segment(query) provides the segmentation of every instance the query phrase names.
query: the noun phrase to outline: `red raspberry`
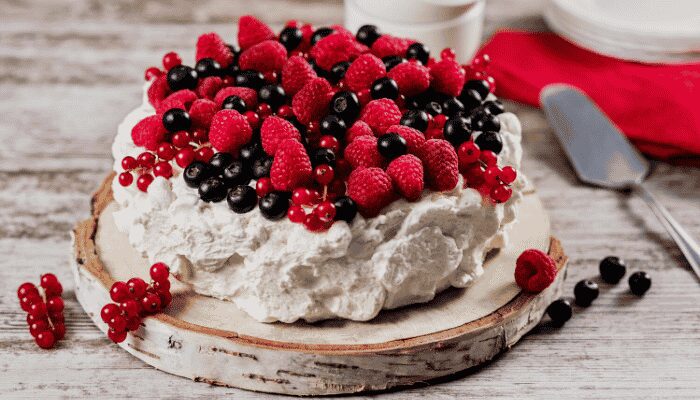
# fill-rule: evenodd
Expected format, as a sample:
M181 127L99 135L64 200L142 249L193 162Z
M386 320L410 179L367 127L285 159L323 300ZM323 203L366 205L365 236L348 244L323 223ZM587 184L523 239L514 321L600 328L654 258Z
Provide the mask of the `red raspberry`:
M167 132L162 123L161 117L157 115L152 115L141 120L132 128L131 135L133 141L135 145L140 146L152 151L156 150L159 143L163 141L167 134Z
M430 73L432 78L432 86L437 91L452 96L458 96L465 82L465 74L463 69L454 59L444 59L433 64L430 69Z
M171 93L171 91L167 82L167 78L166 73L153 80L147 91L147 96L149 100L149 103L155 107Z
M306 124L319 119L327 113L330 100L333 94L331 85L324 78L315 78L308 81L300 91L293 97L292 106L294 113L297 118L301 123Z
M253 89L245 87L225 87L218 92L214 98L214 100L220 108L227 97L235 95L243 99L246 105L249 110L255 108L257 105L257 101L258 97L257 92Z
M374 136L372 129L365 122L361 121L356 121L351 127L347 129L345 136L345 142L348 144L352 142L357 138L363 136Z
M369 218L378 215L382 208L383 208L392 202L395 196L390 176L380 168L373 167L371 168L362 168L354 170L348 178L348 195L357 205L359 211L364 217Z
M224 85L223 80L219 77L212 76L200 80L196 89L196 92L199 97L205 98L211 100L213 100L218 92Z
M169 110L173 108L179 108L185 110L187 110L194 101L198 99L198 97L196 93L190 90L184 89L186 90L180 90L171 94L165 99L156 106L156 110L157 114L162 114Z
M374 81L386 75L386 68L382 60L371 54L363 54L354 60L346 72L344 80L348 88L354 92L358 92L364 89L368 89Z
M459 176L457 153L448 141L439 139L432 139L425 142L421 151L421 158L425 167L428 184L436 191L445 191L453 189L457 185Z
M514 274L517 285L525 291L533 293L538 293L549 287L554 280L558 272L554 260L542 251L533 249L526 250L518 257Z
M362 167L384 167L386 161L384 158L379 152L377 145L377 138L373 136L359 136L347 146L344 153L344 157L354 169Z
M235 110L221 110L215 114L211 122L209 134L209 139L212 145L217 151L237 154L240 148L250 140L252 136L252 130L245 117Z
M250 47L241 53L239 60L239 65L242 70L254 70L262 72L276 71L280 71L285 64L287 57L287 52L285 47L277 41L273 40L267 40Z
M288 59L282 69L282 76L281 80L282 86L288 96L292 96L295 94L310 80L317 77L316 73L308 62L302 56L293 56Z
M192 128L208 130L211 124L212 119L219 109L215 102L207 99L198 99L192 103L189 112L192 123Z
M388 77L396 81L400 93L407 97L413 97L423 92L429 88L430 84L430 70L416 62L403 62L391 69L388 73Z
M271 181L275 190L284 191L291 191L295 188L310 184L312 179L312 166L308 155L303 145L297 139L286 139L279 143L274 160L271 167L270 174Z
M395 190L409 201L416 201L421 197L424 186L423 173L423 167L421 161L415 156L411 154L406 154L394 159L389 165L387 169L387 174L391 177Z
M387 34L380 37L371 45L371 52L379 58L383 58L389 56L398 56L405 57L409 46L415 42L414 40L406 39L392 36Z
M367 47L356 41L352 35L340 32L332 34L324 38L317 42L310 52L311 57L314 59L319 67L327 71L331 69L335 64L354 59L358 56L369 51Z
M394 133L399 135L405 139L407 144L408 153L416 155L420 157L420 152L422 147L426 140L425 136L419 131L413 128L407 126L401 125L394 125L387 129L386 133Z
M270 28L270 27L256 18L250 15L246 15L241 17L240 16L238 28L238 43L240 48L244 50L254 45L267 40L271 40L275 38L275 33Z
M371 101L363 108L359 119L368 124L375 134L379 136L384 134L390 126L399 124L402 115L398 106L390 99L383 98Z
M294 125L290 122L284 119L274 116L270 116L264 120L260 131L262 144L263 148L267 154L274 156L281 142L287 139L294 139L301 142L301 135Z
M233 62L234 56L233 54L221 37L217 34L212 32L199 36L196 46L196 61L206 58L211 58L218 62L222 68L226 68Z

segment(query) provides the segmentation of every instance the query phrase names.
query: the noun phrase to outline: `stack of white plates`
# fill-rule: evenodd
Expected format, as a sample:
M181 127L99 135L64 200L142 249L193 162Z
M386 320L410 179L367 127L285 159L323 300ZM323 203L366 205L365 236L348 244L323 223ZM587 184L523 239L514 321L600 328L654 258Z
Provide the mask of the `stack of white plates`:
M548 24L554 31L575 43L599 53L628 60L653 63L678 63L700 61L700 0L549 0L544 16Z

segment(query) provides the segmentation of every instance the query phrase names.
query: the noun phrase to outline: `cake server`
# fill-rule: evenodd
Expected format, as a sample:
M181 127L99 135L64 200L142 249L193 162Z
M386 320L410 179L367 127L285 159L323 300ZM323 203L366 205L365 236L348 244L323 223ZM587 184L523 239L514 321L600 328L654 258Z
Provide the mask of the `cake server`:
M622 133L591 99L578 89L565 84L552 84L545 87L540 94L540 103L560 143L568 157L579 179L585 183L614 190L630 190L642 198L661 222L682 252L696 275L700 278L700 247L649 190L642 184L649 171L649 163L631 144Z

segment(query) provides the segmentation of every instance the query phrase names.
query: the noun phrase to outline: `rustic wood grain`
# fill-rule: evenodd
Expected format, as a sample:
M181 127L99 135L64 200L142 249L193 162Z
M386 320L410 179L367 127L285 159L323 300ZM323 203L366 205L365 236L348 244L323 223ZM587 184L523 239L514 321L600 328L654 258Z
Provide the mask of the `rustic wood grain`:
M341 22L342 9L339 1L209 0L193 3L185 1L139 1L0 0L0 234L0 358L0 398L215 398L260 399L268 395L200 384L159 372L110 344L76 302L68 264L70 228L89 214L89 194L111 166L109 146L119 120L140 101L141 75L145 66L158 63L159 55L171 49L190 53L197 33L214 30L233 38L233 17L253 11L278 24L287 17L320 22ZM597 260L612 253L627 259L631 270L644 269L653 275L653 287L642 300L630 295L624 282L616 286L602 284L601 297L587 310L576 309L576 315L563 329L553 329L546 322L493 364L448 382L396 393L381 394L382 398L411 399L429 398L460 399L507 398L535 399L546 397L586 399L658 398L697 399L700 388L700 287L679 252L641 200L578 184L540 111L508 103L520 116L524 124L525 169L550 212L553 228L569 254L572 268L564 288L568 294L579 279L597 277ZM41 351L33 344L14 294L18 284L26 280L36 281L41 271L55 271L66 287L67 339L54 351ZM700 170L659 164L649 180L650 187L693 236L700 239ZM487 34L502 26L545 29L538 13L543 1L493 0L487 1Z

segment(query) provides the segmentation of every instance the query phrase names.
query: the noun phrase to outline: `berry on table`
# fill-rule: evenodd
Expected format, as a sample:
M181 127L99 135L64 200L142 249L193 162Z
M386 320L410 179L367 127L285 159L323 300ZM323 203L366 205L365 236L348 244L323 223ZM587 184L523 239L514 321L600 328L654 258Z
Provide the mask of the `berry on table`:
M590 280L582 280L575 285L574 292L576 304L582 307L586 307L590 306L595 299L599 296L599 289L598 284Z
M546 312L550 318L554 326L560 327L564 325L568 320L570 320L573 314L573 309L568 299L561 298L551 303L546 310Z
M536 249L528 249L521 254L516 261L515 278L517 285L527 292L534 293L539 293L551 285L557 274L556 263L545 253Z
M112 300L116 303L120 303L128 299L130 295L129 289L126 283L121 281L117 281L111 286L110 291L110 296Z
M50 349L54 347L56 339L53 333L48 330L38 333L35 338L37 345L43 349Z
M651 278L648 273L642 271L638 271L630 275L628 281L630 288L631 292L637 296L642 296L648 291L651 286Z
M140 278L132 278L127 281L126 285L129 292L129 297L133 299L137 300L141 298L145 295L148 286L144 280Z
M626 267L625 262L618 257L614 256L609 256L601 260L599 264L599 269L602 279L607 283L613 284L617 284L622 278L626 272Z
M140 299L142 308L145 312L150 314L155 313L159 311L161 307L161 303L160 298L157 294L153 293L146 293L145 296Z
M29 282L25 282L19 286L17 291L17 295L19 299L28 295L34 295L38 296L39 294L37 287L33 284Z
M110 328L108 331L108 335L109 339L113 341L115 343L120 343L124 341L126 339L127 333L126 331L115 331L114 329Z

